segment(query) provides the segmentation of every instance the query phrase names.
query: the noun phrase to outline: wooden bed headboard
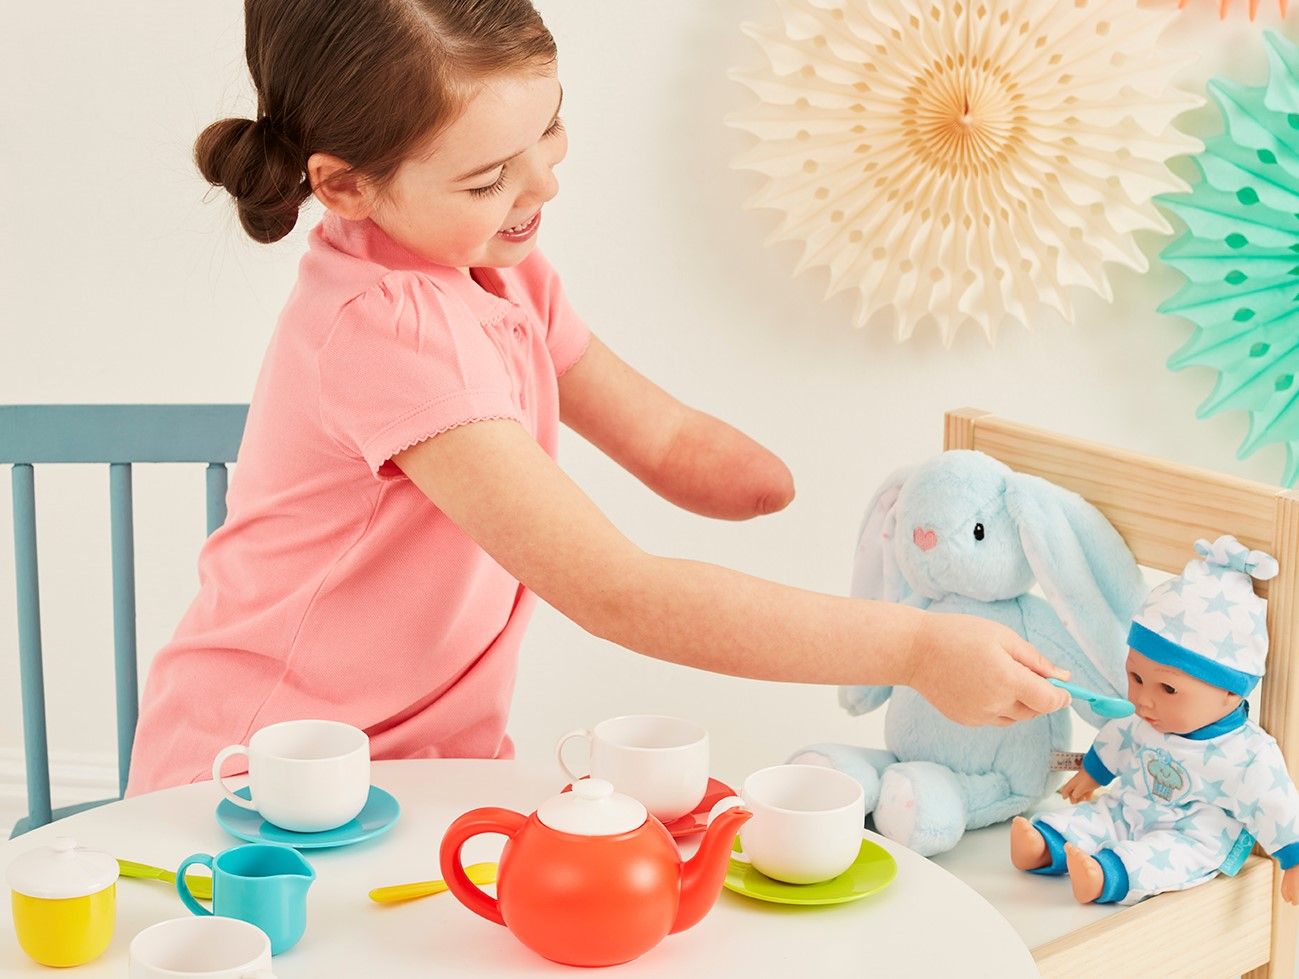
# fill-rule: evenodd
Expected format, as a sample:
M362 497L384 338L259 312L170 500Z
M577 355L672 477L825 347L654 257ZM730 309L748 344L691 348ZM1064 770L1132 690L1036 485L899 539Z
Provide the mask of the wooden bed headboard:
M1080 494L1100 510L1118 530L1141 565L1177 574L1192 556L1194 540L1231 533L1248 546L1275 555L1281 571L1270 583L1256 582L1256 590L1268 599L1269 656L1261 687L1259 723L1277 740L1294 779L1299 761L1299 684L1294 677L1299 648L1299 494L1290 490L1208 471L1069 437L1013 422L969 407L945 414L944 449L978 449L1016 470L1042 477ZM1273 886L1270 944L1271 970L1265 965L1258 974L1291 974L1299 928L1299 915L1279 898L1278 873ZM1139 906L1140 914L1125 918L1129 922L1155 917L1169 905L1163 897ZM1061 955L1049 957L1053 964L1081 950L1076 941L1061 942ZM1039 954L1039 964L1045 967L1047 959Z

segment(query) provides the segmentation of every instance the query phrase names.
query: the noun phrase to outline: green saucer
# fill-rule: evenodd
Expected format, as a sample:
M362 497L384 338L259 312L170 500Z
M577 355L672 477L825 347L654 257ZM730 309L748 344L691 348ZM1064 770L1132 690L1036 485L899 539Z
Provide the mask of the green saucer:
M756 899L777 903L808 906L837 904L858 900L879 892L894 880L897 870L895 860L887 850L867 839L863 839L859 853L853 864L840 875L827 881L804 885L789 884L768 877L748 864L731 859L723 885L729 890Z

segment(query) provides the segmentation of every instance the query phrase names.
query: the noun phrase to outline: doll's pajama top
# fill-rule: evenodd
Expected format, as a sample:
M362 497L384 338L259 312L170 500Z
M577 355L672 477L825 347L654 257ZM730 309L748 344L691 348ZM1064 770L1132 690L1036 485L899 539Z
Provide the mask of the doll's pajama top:
M228 520L206 541L199 558L199 591L173 636L148 668L128 786L129 795L208 778L214 754L264 726L288 719L319 718L349 722L369 733L373 758L510 757L513 749L505 730L518 650L536 598L464 534L389 460L401 450L456 426L492 418L520 423L553 458L560 426L557 378L584 353L590 334L569 306L555 273L538 250L513 268L472 270L474 278L415 256L369 221L353 222L329 215L311 231L298 278L270 342L255 390L228 495ZM500 486L492 491L522 497L526 486Z
M1105 724L1084 760L1084 768L1100 785L1114 784L1108 793L1072 808L1040 813L1034 820L1101 861L1109 888L1115 871L1126 872L1128 891L1110 899L1131 904L1153 894L1190 887L1222 870L1233 874L1249 850L1248 833L1285 868L1299 863L1299 797L1275 740L1249 719L1246 704L1213 725L1187 735L1162 734L1135 715ZM1053 865L1042 872L1063 872L1059 845L1052 845Z

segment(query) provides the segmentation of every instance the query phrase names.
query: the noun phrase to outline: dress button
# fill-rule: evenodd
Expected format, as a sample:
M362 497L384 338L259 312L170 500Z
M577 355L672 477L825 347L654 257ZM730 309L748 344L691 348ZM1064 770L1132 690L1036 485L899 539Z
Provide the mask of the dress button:
M513 328L513 334L516 340L521 341L524 339L525 333L521 325L516 324Z

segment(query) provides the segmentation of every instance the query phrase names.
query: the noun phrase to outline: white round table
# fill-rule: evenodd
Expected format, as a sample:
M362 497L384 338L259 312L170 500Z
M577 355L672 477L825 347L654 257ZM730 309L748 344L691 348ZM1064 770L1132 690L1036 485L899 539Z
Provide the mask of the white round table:
M437 854L441 837L452 819L473 808L497 804L528 814L564 784L557 773L502 760L376 761L372 780L398 798L403 811L395 827L378 838L343 848L303 850L319 875L308 896L308 930L299 945L273 960L277 979L340 977L482 977L576 974L573 970L538 957L502 928L472 913L447 893L395 906L375 906L366 895L372 887L440 877ZM973 890L931 862L882 837L871 836L895 856L898 878L882 893L837 907L803 908L766 904L723 890L713 910L694 928L668 937L638 960L613 968L618 976L782 977L933 976L952 974L1010 979L1038 976L1029 952L1007 922ZM218 791L206 781L85 811L0 846L0 871L25 850L61 834L121 858L173 869L191 852L217 853L237 843L214 820ZM98 961L65 973L79 979L125 976L130 938L152 923L187 914L173 888L161 882L123 879L118 882L116 931L110 948ZM29 960L18 947L11 923L0 929L0 976L50 976L55 973ZM472 839L463 853L466 862L496 859L504 838L489 836Z

